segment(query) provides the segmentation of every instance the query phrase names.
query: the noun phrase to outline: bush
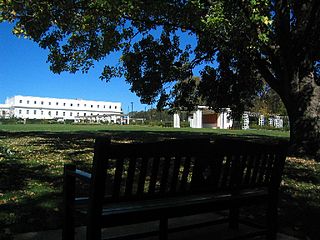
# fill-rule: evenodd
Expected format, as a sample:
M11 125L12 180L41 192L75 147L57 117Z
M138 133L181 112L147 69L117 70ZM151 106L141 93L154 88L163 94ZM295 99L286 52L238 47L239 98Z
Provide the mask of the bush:
M185 128L190 127L190 125L188 121L182 121L181 123L180 121L180 126L181 128Z
M9 119L5 118L0 118L0 124L18 124L23 123L23 120L22 119L14 118L7 118Z

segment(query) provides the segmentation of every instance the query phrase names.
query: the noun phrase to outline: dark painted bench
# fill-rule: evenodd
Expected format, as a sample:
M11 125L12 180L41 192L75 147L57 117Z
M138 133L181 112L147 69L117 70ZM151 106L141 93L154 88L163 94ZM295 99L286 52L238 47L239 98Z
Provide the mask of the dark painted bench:
M99 138L95 141L92 175L76 169L75 165L66 165L64 175L64 216L63 239L68 240L74 239L74 216L78 211L82 214L87 226L87 239L101 239L101 229L109 227L159 220L159 239L168 239L168 233L179 229L168 228L168 219L176 217L225 210L229 210L227 219L230 228L237 229L239 225L239 210L244 206L249 206L261 203L266 203L266 226L245 236L239 235L241 239L263 234L269 239L275 239L277 228L277 213L278 193L286 152L286 144L271 145L240 141L221 141L210 143L207 139L187 140L170 140L154 143L133 143L111 144L109 139ZM90 183L90 192L87 198L76 198L75 193L76 178ZM131 237L147 236L155 233L146 233Z

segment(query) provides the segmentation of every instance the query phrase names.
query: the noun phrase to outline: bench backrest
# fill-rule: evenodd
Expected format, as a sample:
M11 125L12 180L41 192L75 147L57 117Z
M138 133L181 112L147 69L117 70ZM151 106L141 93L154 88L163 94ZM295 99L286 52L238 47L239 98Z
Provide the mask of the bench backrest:
M268 144L264 143L259 143L241 140L220 140L213 143L209 150L210 158L205 160L201 159L195 164L193 172L192 186L194 191L206 191L210 188L210 191L232 191L236 192L241 189L265 187L276 191L279 187L285 161L287 148L287 143Z
M99 137L95 144L95 152L92 176L93 176L91 195L93 202L108 202L163 197L181 194L192 194L198 192L215 192L228 190L237 191L244 188L265 187L278 189L280 181L286 152L286 148L283 144L271 145L240 141L219 141L211 143L208 139L169 140L155 143L110 144L108 140Z

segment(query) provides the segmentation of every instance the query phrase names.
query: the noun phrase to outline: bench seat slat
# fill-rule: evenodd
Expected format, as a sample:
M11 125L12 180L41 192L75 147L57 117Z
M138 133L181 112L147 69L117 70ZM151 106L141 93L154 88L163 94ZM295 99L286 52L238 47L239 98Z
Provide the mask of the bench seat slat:
M147 173L148 163L149 163L148 158L145 157L141 159L140 172L138 180L137 195L141 196L144 193L145 189L145 185Z
M186 192L186 187L188 179L188 178L190 171L191 162L191 158L189 156L184 159L183 171L180 183L180 191L184 192L185 190Z
M166 192L169 179L168 180L169 175L169 171L171 163L171 159L168 157L166 157L163 161L164 163L162 169L160 185L160 193L162 193L162 194Z
M239 195L234 196L228 193L222 194L207 194L182 197L173 197L160 200L158 199L125 203L111 204L104 206L102 214L105 224L112 226L129 224L135 222L140 222L156 220L161 216L171 217L180 216L191 215L196 213L207 212L225 209L230 206L235 205L246 205L255 204L264 201L268 191L260 190L256 191L250 190L244 191Z
M251 198L253 196L259 197L264 196L268 193L266 189L258 189L254 190L250 189L240 191L236 194L227 193L205 194L198 194L185 196L175 197L169 197L161 199L142 200L133 202L112 203L104 205L103 212L104 215L111 215L129 211L141 211L141 209L151 209L181 206L192 204L202 203L206 201L209 202L215 202L231 200L235 201L235 200Z
M122 158L118 159L117 158L116 165L116 169L114 177L113 190L113 191L112 195L115 200L119 199L121 191L122 176L123 172L124 164L124 159Z
M153 158L152 169L150 179L150 183L148 192L149 194L153 194L155 191L156 190L156 186L158 178L158 174L160 161L160 157L155 157Z
M134 178L136 169L136 164L137 160L134 156L133 158L131 158L129 162L129 166L127 178L126 182L125 195L128 196L132 195L133 186L134 182Z
M174 164L173 169L172 176L170 189L170 193L172 193L176 192L177 188L179 173L181 161L181 157L180 156L176 156L174 160Z

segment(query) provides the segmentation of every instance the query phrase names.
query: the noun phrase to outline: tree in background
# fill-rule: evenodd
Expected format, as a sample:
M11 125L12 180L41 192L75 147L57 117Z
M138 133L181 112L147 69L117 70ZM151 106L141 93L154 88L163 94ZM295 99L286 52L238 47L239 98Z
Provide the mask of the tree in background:
M160 110L162 111L155 109L149 109L146 111L141 111L133 112L132 114L132 118L143 119L144 119L144 122L142 123L146 123L148 124L152 122L158 122L159 124L162 122L171 122L173 121L173 117L171 113L167 110Z
M266 115L264 116L272 115L277 114L275 115L287 116L287 112L285 107L281 99L277 93L269 87L267 85L264 90L257 96L256 97L254 101L253 106L250 111Z
M192 79L194 67L202 67L198 93L212 108L229 107L239 113L251 105L255 96L260 92L264 81L279 95L285 106L290 120L292 150L298 154L306 154L320 159L320 108L319 104L320 94L319 64L320 44L320 1L316 0L293 1L287 0L251 0L245 1L223 0L156 0L152 1L136 0L61 0L57 1L41 0L4 0L0 6L0 21L9 21L15 24L14 33L30 38L44 48L49 50L48 60L54 73L65 71L73 72L80 71L86 72L98 61L114 51L122 51L122 56L117 66L105 66L101 78L107 80L116 76L124 75L131 88L141 99L143 103L157 102L159 108L166 106L178 106L179 102L174 98L180 84L184 87L185 96L188 96L188 84L181 84L188 79ZM195 44L182 44L181 36L189 35L190 39L195 39ZM194 89L190 87L191 94Z

